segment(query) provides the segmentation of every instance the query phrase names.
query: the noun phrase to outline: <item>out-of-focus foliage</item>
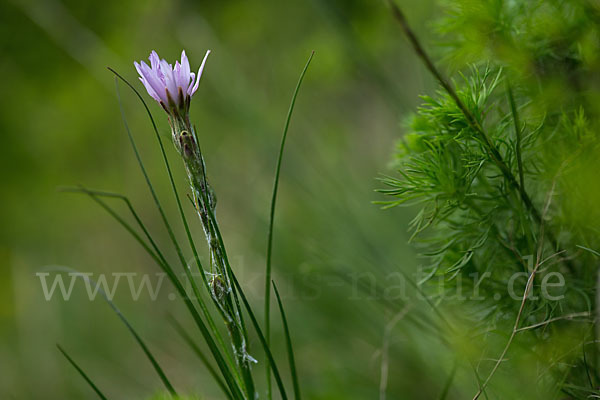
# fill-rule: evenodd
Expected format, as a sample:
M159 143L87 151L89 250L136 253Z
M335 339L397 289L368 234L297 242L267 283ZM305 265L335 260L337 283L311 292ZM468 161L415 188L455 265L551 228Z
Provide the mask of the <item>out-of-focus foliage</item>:
M199 89L191 105L211 181L219 199L217 212L231 259L252 303L261 309L269 204L279 140L292 90L310 50L317 51L297 102L284 158L275 227L273 270L284 302L294 342L303 394L312 399L362 399L378 396L385 327L402 306L358 290L356 280L383 289L396 284L398 268L410 272L417 264L404 234L407 217L400 210L384 214L371 204L378 183L372 178L385 169L399 116L418 105L417 94L433 88L432 81L405 45L385 5L368 0L221 1L13 0L0 2L0 69L2 73L0 195L0 398L39 399L90 398L94 394L55 348L58 341L110 398L146 399L164 388L130 335L101 298L89 302L84 286L76 283L70 302L57 297L45 302L37 273L49 266L65 266L96 274L128 273L149 274L153 282L159 270L128 235L87 197L56 192L58 186L79 184L127 194L158 241L169 242L138 168L121 122L110 65L142 89L132 63L155 49L165 58L176 59L184 47L196 69L208 47L212 50ZM167 321L170 312L201 342L180 301L168 298L174 289L165 282L155 302L145 294L132 301L125 276L113 299L147 343L180 394L220 399L220 392L200 362ZM448 370L432 356L439 346L405 320L395 326L389 348L388 396L429 399L441 393ZM185 239L149 121L135 97L121 86L126 115L159 196L182 243ZM429 0L412 6L409 16L421 26L420 34L430 38L428 26L438 11ZM280 365L286 365L285 344L279 319L274 311L272 334ZM173 149L167 146L181 194L188 191L184 172ZM255 337L251 340L249 353L258 359L257 382L264 370L264 356ZM170 141L170 130L159 106L151 105L166 144ZM199 242L203 234L198 223L192 225ZM410 321L419 306L415 304L406 318Z
M406 125L408 132L398 144L394 163L401 176L385 179L387 194L397 197L389 205L419 205L419 211L412 224L416 240L428 265L423 282L429 282L428 288L456 329L449 328L457 348L457 363L467 370L475 369L474 382L486 385L490 376L490 387L483 390L492 398L587 398L597 396L600 377L596 325L600 207L600 192L594 176L600 167L599 127L600 65L597 60L600 48L600 6L594 1L454 1L447 4L448 15L438 23L445 60L459 77L454 82L459 97L482 130L471 124L452 98L445 91L428 98ZM559 291L545 294L550 277L566 280ZM534 286L521 309L527 278ZM512 339L511 335L516 320L520 330ZM511 298L506 291L514 287L518 297ZM511 394L517 386L519 395Z

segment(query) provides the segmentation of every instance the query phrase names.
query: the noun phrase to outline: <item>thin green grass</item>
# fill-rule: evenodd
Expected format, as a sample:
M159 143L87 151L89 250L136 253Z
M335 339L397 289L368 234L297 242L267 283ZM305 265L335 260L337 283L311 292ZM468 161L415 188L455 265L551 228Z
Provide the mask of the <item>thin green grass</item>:
M277 161L271 201L269 223L267 242L266 264L265 275L265 294L264 313L266 342L270 345L270 308L272 257L273 234L275 210L283 155L289 127L297 96L303 80L314 55L314 50L309 57L302 71L294 91L286 118L285 122L279 151ZM270 367L267 363L266 367L267 391L267 398L271 400L272 396L271 390Z
M208 215L209 221L213 228L216 236L217 242L224 260L226 271L228 278L233 282L232 291L235 294L239 294L250 318L264 350L271 368L272 368L282 399L287 400L287 396L284 385L282 380L275 360L268 344L249 303L231 267L220 230L214 214L211 208L208 206L206 210ZM201 192L205 202L208 203L205 192Z
M172 324L177 332L184 340L190 347L194 352L200 359L209 372L212 377L221 389L228 399L233 399L232 395L225 383L211 364L206 356L188 333L183 327L173 316L169 315L169 319Z
M89 276L81 274L80 277L94 286L98 291L102 297L115 313L130 332L152 365L165 387L172 396L176 397L177 393L173 386L167 377L164 371L144 341L126 317L108 296L100 286L99 284L92 280ZM78 273L78 271L68 268L59 268L59 270ZM59 346L59 350L63 351ZM77 367L79 371L81 369Z
M184 302L210 349L212 354L215 359L224 378L233 394L235 399L243 399L237 380L234 377L219 348L211 336L211 332L204 323L186 292L184 287L179 281L170 264L163 262L164 258L159 257L149 246L133 228L133 227L105 202L100 198L98 193L106 194L107 193L96 191L91 191L80 187L79 191L88 195L107 212L133 237L161 268L165 272L176 289L179 295ZM124 198L125 196L110 194L110 197ZM146 233L147 229L143 228Z
M68 354L58 343L56 345L58 349L68 361L77 371L82 377L102 400L107 400L107 398L100 390L97 386L82 369Z
M296 400L301 400L300 392L300 388L295 361L294 353L288 324L286 316L279 292L276 285L273 280L273 288L275 292L283 324L286 341L286 346L288 354L289 365L292 378L294 392Z

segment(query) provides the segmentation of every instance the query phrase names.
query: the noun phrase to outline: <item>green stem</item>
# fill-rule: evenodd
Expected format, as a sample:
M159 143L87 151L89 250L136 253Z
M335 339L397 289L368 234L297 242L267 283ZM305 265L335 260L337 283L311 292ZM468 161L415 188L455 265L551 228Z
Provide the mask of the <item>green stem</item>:
M172 126L174 143L184 162L192 190L195 207L203 227L211 258L211 267L214 268L212 280L209 286L209 290L214 303L222 317L231 339L234 350L234 357L241 371L245 389L248 399L255 399L255 389L251 371L250 359L247 352L247 341L239 310L234 301L235 296L227 269L225 264L223 251L220 247L216 235L216 228L209 217L209 210L214 212L216 205L216 198L207 180L204 162L195 134L188 120L174 117L170 120Z

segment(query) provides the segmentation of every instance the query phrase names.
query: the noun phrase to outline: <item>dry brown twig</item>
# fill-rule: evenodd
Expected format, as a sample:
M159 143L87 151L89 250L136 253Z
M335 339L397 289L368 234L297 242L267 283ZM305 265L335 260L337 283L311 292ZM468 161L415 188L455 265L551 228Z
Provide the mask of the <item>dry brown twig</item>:
M564 320L572 320L576 318L585 317L591 317L591 312L584 312L574 313L562 316L549 319L539 323L517 329L517 332L534 329L539 327L544 326L557 321Z
M552 186L548 194L541 218L539 241L536 257L536 263L528 279L513 329L509 338L500 356L486 379L480 387L478 391L473 398L473 400L477 400L481 395L498 369L503 360L504 360L510 346L519 330L519 324L528 298L532 290L535 277L542 263L542 259L544 243L544 232L545 228L544 219L549 209L556 184L556 179L554 179Z

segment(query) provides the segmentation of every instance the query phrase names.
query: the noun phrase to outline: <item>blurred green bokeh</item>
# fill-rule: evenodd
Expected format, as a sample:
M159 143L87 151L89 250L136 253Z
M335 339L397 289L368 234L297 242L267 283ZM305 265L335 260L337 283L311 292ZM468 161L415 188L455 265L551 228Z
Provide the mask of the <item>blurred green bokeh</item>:
M95 204L83 196L56 192L59 186L77 184L127 194L161 243L168 240L125 135L110 65L141 89L132 62L146 58L152 49L171 61L185 48L194 69L208 48L212 50L199 90L192 103L192 121L197 125L211 180L219 196L218 214L231 257L254 304L261 308L269 202L278 144L293 87L311 50L317 52L297 102L284 159L275 231L274 270L286 303L306 399L364 399L379 396L384 332L394 312L357 292L343 280L367 272L383 282L388 274L397 270L412 271L417 263L405 235L409 214L399 209L382 212L375 204L378 174L387 173L400 118L419 104L418 95L435 87L410 50L383 2L359 0L220 1L10 0L0 3L0 72L2 76L1 136L0 259L0 399L45 399L92 398L92 392L56 349L55 342L64 346L111 398L146 399L161 391L160 381L125 328L101 299L89 301L82 285L76 285L72 299L45 301L36 273L57 265L97 274L119 272L155 273L160 271L129 236ZM146 295L133 302L124 286L114 298L151 347L181 393L219 399L219 392L202 366L165 320L169 312L191 327L180 301L170 301L165 290L154 303ZM388 398L429 399L438 396L453 365L437 356L436 345L416 331L399 323L390 342ZM125 112L160 197L181 234L175 206L147 115L135 97L121 85ZM428 27L439 11L428 1L404 0L410 20L425 41L431 36ZM166 143L182 193L186 192L185 174L170 145L168 124L159 106L150 104ZM279 358L285 362L282 332L276 312L273 335ZM257 376L264 372L262 355L258 354ZM200 226L194 223L194 232L202 244ZM257 340L250 347L260 353Z

